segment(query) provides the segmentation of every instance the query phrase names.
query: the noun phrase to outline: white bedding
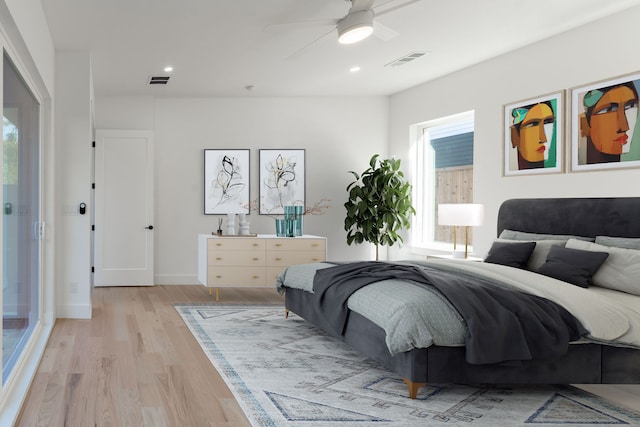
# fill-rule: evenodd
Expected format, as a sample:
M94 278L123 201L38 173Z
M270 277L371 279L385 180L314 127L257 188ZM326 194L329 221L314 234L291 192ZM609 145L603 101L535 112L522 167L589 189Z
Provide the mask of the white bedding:
M496 280L507 286L552 300L572 313L589 333L587 339L598 342L635 347L640 347L640 297L608 289L592 287L585 289L545 276L532 272L496 264L445 260L431 260L420 264L438 266L463 272L472 275ZM413 348L426 348L432 345L447 346L463 346L466 329L464 321L446 299L436 292L414 284L397 280L385 280L365 287L354 293L348 300L348 307L367 318L385 330L387 345L391 354L407 351ZM289 267L279 278L279 287L288 286L312 292L313 276L316 269L328 267L332 264L319 263Z
M589 337L595 340L640 346L640 314L628 306L638 308L637 301L637 296L615 291L606 292L605 288L583 288L566 283L553 278L529 271L496 264L485 263L457 262L456 269L503 281L509 285L526 292L546 298L562 306L575 316L589 332ZM438 259L434 264L446 262Z

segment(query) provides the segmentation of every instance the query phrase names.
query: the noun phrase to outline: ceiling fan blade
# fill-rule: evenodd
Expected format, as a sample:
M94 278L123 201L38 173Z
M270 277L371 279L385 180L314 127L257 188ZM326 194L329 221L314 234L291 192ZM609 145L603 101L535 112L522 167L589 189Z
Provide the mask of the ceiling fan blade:
M307 44L295 51L291 54L286 57L285 60L289 60L294 59L300 56L306 49L326 38L331 37L335 35L335 28L332 28L331 30L323 34Z
M423 0L409 0L395 6L390 7L386 9L378 11L378 8L387 4L391 2L386 2L374 8L375 15L376 17L384 15L400 9L415 3L422 1Z
M351 13L357 11L368 10L372 9L373 4L375 0L350 0L352 1L352 5L348 13Z
M374 21L374 30L373 35L383 41L389 41L393 39L399 35L399 33L387 26L377 21Z

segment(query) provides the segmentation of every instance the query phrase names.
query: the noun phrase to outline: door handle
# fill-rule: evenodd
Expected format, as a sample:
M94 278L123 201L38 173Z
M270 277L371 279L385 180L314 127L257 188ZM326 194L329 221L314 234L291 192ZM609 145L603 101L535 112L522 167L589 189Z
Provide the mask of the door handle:
M152 225L148 225L150 226L145 227L145 229L152 230L153 230L154 227Z

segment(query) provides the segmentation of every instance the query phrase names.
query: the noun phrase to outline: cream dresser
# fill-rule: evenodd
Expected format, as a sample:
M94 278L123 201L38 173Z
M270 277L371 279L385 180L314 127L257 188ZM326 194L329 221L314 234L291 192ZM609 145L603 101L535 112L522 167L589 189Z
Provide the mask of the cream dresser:
M308 235L290 238L269 235L220 237L215 235L199 234L198 239L198 279L205 286L216 289L216 301L219 297L218 288L225 287L275 287L276 279L285 267L296 264L326 261L326 238Z

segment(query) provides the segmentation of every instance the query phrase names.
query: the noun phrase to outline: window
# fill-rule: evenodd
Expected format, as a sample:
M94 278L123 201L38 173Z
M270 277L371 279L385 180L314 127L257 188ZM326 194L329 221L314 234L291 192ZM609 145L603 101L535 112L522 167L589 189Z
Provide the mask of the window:
M418 213L412 226L412 243L415 248L450 249L453 242L453 227L437 226L437 205L443 203L473 203L473 155L474 113L472 111L439 119L416 125L413 130L415 137L415 145L413 149L413 172L414 204ZM464 245L464 233L457 233L457 242ZM472 245L472 230L469 228L469 244Z

